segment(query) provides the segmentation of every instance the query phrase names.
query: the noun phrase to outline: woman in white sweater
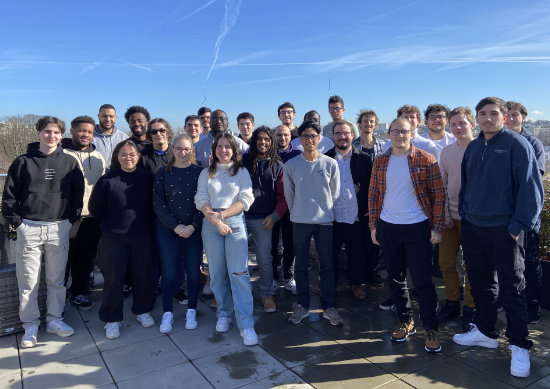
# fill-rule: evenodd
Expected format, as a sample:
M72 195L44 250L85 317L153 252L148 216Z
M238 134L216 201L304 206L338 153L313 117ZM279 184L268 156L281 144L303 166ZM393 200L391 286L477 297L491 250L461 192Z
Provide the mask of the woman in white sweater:
M254 199L250 174L242 165L240 152L234 137L230 134L224 133L216 137L212 146L212 160L208 169L204 169L199 176L197 192L195 196L195 205L204 215L202 226L202 238L208 261L211 281L210 285L216 298L218 322L215 329L219 332L228 332L232 314L235 310L237 325L245 345L257 345L257 336L254 330L253 301L248 270L248 243L243 211L248 210Z

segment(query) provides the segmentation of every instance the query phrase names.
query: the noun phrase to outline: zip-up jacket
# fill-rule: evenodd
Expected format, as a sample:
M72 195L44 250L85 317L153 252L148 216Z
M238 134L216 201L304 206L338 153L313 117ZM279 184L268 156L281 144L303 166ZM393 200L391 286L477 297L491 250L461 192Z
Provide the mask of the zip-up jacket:
M84 177L76 159L63 151L60 144L52 154L44 154L39 148L39 142L28 144L27 153L16 158L9 169L4 188L2 200L2 213L7 222L14 227L21 225L23 219L48 222L68 220L73 223L79 219L83 207L84 185Z
M459 194L459 213L460 217L479 227L490 227L508 225L508 230L513 236L518 236L522 230L529 231L533 228L542 209L543 199L543 189L541 177L533 149L527 140L522 136L512 131L503 128L489 140L485 139L483 132L467 146L461 165L461 188Z
M275 222L279 221L288 210L288 206L284 194L283 176L284 164L278 160L274 168L269 166L270 158L261 160L258 159L256 169L254 174L251 178L254 201L250 207L245 213L246 218L265 218L270 215ZM252 172L252 162L249 153L245 153L242 158L242 162L248 172Z
M206 168L209 167L211 155L211 149L215 138L212 132L213 131L209 131L206 137L200 140L194 145L196 157L198 164ZM241 139L237 137L234 137L242 155L249 149L249 146ZM226 133L232 134L232 132L228 129Z
M96 184L100 177L106 173L106 165L102 155L97 151L95 146L91 142L84 151L73 145L71 138L63 138L61 142L62 147L66 153L76 158L84 177L84 183L85 187L82 212L82 216L85 217L91 216L88 209L88 202L94 185Z
M290 142L286 150L283 151L279 150L278 151L279 156L284 164L289 160L303 153L301 152L303 151L296 149L295 150L293 146Z
M350 168L356 195L358 206L358 215L359 219L364 219L368 211L368 204L369 184L370 184L372 168L373 164L371 158L368 154L362 152L354 146L352 146L352 151L351 155ZM336 151L334 147L324 154L336 160Z
M445 194L441 177L439 166L434 155L423 150L417 148L411 143L411 153L407 156L409 171L419 205L421 206L422 210L429 220L431 229L442 236L444 230L445 200ZM371 231L375 229L381 213L386 187L386 177L387 169L391 154L392 146L387 151L375 159L370 181L368 201L369 207L369 227Z
M117 144L124 140L128 138L128 135L118 130L116 126L113 126L113 131L109 134L105 134L99 130L99 125L96 125L94 129L92 142L96 147L97 151L102 155L106 166L108 171L110 168L112 155L115 148Z
M144 169L156 174L158 170L162 167L166 166L173 156L173 151L172 147L168 147L162 154L158 154L153 147L152 143L145 145L141 152L141 156L137 164L137 166Z

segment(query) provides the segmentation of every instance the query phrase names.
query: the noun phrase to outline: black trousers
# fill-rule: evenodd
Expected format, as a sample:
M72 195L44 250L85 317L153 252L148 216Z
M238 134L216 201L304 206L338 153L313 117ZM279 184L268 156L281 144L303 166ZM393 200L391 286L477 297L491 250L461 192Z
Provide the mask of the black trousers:
M366 276L371 276L377 271L380 262L381 254L381 250L380 246L373 243L370 235L370 231L367 226L366 236L362 236L363 245L365 246L365 259L364 272Z
M523 246L524 232L522 232L516 241L511 237L507 226L487 227L477 227L463 218L462 222L461 241L473 298L476 306L476 313L474 317L474 323L483 334L494 339L498 338L499 330L495 327L498 312L497 297L506 312L507 324L506 335L511 345L515 345L525 349L532 347L532 342L527 339L528 333L528 319L524 272L524 251Z
M534 230L523 232L524 238L523 242L524 250L524 262L525 266L524 275L526 283L526 292L527 302L530 304L538 304L541 297L542 275L542 267L538 253L540 240L539 233Z
M65 285L69 277L69 271L72 278L72 283L69 290L72 296L76 296L84 294L89 283L90 275L94 268L99 242L101 236L100 221L92 217L88 217L79 220L72 225L69 236L69 245L68 258L65 275Z
M132 313L138 315L150 312L153 308L154 302L154 293L156 286L151 281L149 275L154 264L154 249L153 234L145 235L124 235L103 233L101 239L98 259L101 271L104 277L103 300L99 313L100 319L104 322L119 322L123 320L123 283L126 269L129 268L132 276L133 284L133 296Z
M377 226L377 239L385 255L389 286L400 322L404 323L409 322L412 316L412 309L407 286L406 276L408 267L413 283L417 289L420 309L420 317L423 322L425 329L438 331L438 323L436 311L437 307L437 297L432 277L432 262L433 248L430 242L431 232L428 220L412 224L391 224L379 219Z
M278 280L277 270L278 260L278 252L277 248L279 240L280 233L282 233L283 247L284 247L283 254L283 275L284 279L288 279L292 278L291 268L294 260L293 233L292 224L288 210L283 217L274 226L272 233L272 243L273 269L274 279Z
M347 264L347 278L351 285L362 285L363 271L365 263L365 255L366 249L365 240L370 239L368 236L368 227L366 219L357 221L353 224L333 222L333 255L334 287L338 286L339 275L340 271L339 254L341 250L342 244L346 244L346 254L348 259Z

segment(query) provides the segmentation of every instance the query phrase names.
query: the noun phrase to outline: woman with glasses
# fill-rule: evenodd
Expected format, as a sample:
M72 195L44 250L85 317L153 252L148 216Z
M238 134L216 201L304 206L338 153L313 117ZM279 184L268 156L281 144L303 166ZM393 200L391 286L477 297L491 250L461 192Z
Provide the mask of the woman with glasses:
M197 191L198 179L203 168L197 165L194 153L192 139L186 134L181 134L176 137L173 143L173 156L166 166L159 169L156 175L153 194L154 209L158 217L156 236L159 249L162 269L161 286L164 316L160 328L160 333L167 333L171 331L174 318L172 311L172 302L175 289L178 287L176 274L181 267L181 261L183 260L187 277L188 303L185 328L190 330L197 328L196 311L200 286L200 265L202 258L203 245L200 232L203 216L194 206L194 197Z
M100 319L106 323L106 338L113 339L120 337L120 323L123 319L123 283L126 270L129 267L133 280L133 295L132 312L144 327L154 326L154 321L150 315L154 302L154 286L147 276L152 268L154 257L153 222L154 215L152 199L154 176L151 172L136 166L140 156L137 146L131 139L120 142L116 147L113 155L120 164L120 169L113 170L100 178L94 187L89 202L89 211L97 219L101 221L100 228L102 232L98 257L98 264L104 277L103 299L99 314Z
M214 140L212 147L212 161L208 169L202 171L199 178L197 194L195 196L195 206L203 213L202 236L209 265L212 289L215 295L218 321L216 327L217 332L228 332L232 314L235 310L237 325L245 345L257 345L257 336L254 330L253 303L248 266L248 241L243 212L249 209L254 200L250 175L241 163L241 156L235 138L230 134L222 132Z

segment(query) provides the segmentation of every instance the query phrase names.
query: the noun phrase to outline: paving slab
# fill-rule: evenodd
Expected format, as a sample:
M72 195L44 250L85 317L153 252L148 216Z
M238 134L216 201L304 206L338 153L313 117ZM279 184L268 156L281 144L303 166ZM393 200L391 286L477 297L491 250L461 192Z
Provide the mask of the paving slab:
M318 294L311 294L310 297L310 307L309 305L310 316L302 320L302 323L306 324L315 322L323 319L323 312L321 299ZM293 300L278 304L278 308L284 312L287 316L287 321L289 315L293 312L298 304L296 300Z
M207 379L215 388L230 389L240 387L273 375L287 369L259 346L243 346L245 345L234 348L194 360L193 364Z
M149 340L108 351L103 352L102 355L113 377L117 383L121 381L140 376L174 365L180 364L188 360L185 356L166 335L164 337Z
M74 329L75 333L68 337L61 337L55 334L47 333L45 327L41 327L37 334L37 346L30 348L20 349L21 368L34 368L51 363L55 363L69 360L92 354L97 354L98 350L92 337L83 322L77 310L66 312L64 322L69 325ZM19 343L24 333L17 334Z
M376 388L396 379L393 375L389 374L383 370L352 352L346 349L343 349L322 357L305 363L292 369L297 374L315 387L321 389L372 388Z
M364 342L350 348L351 351L370 361L386 371L393 374L398 377L402 377L413 372L426 367L446 358L443 354L437 354L427 353L424 348L424 345L409 338L406 342L392 342L390 338L392 334L386 334L379 338L369 339Z
M189 331L185 329L186 321L187 305L182 305L174 301L175 303L173 309L174 322L172 326L172 331L169 333L175 333L181 331ZM196 313L196 318L198 327L217 321L216 313L200 300L197 304ZM157 304L151 314L155 321L159 327L162 322L163 311L162 304Z
M518 388L524 388L537 381L549 375L550 375L550 364L546 360L530 355L531 369L530 377L522 378L513 377L510 373L511 351L508 347L507 342L499 342L499 347L496 349L491 349L479 347L473 347L453 356L453 358L478 370L504 382L505 383Z
M544 378L529 386L528 389L546 389L550 388L550 376Z
M18 350L17 343L13 343L10 345L0 346L0 377L20 372L20 366Z
M259 310L254 310L253 315L255 323L254 328L257 334L259 340L268 336L280 333L291 329L295 326L288 323L288 313L278 309L274 312L270 313L266 313L263 309ZM298 324L299 326L303 324Z
M381 336L389 331L387 328L365 317L343 308L338 308L338 311L343 321L343 326L332 326L328 320L322 320L309 325L312 328L331 339L347 347L363 342L368 339Z
M95 388L108 385L113 382L111 377L100 355L98 354L93 354L68 361L50 364L33 369L27 369L23 370L23 385L25 389L29 389L84 388Z
M400 380L397 380L393 381L380 387L379 389L409 389L413 388L412 386Z
M529 325L529 338L534 342L534 348L531 349L531 354L544 359L550 362L550 329L543 326L535 325Z
M94 302L94 304L90 310L77 310L79 311L84 322L88 328L103 326L107 323L102 322L99 318L99 310L101 306L102 301L103 291L100 289L89 294L85 297L92 299L99 300L98 302ZM135 316L137 316L132 313L131 309L134 297L130 296L124 300L123 307L123 320L135 320ZM161 305L160 299L156 299L154 307Z
M380 297L376 297L373 301L369 300L366 304L359 308L355 308L347 306L351 310L358 314L366 317L392 330L399 324L399 320L396 313L395 308L387 311L381 310L378 305L386 299ZM339 304L345 306L345 304Z
M146 328L132 316L132 317L121 322L120 333L120 338L110 340L106 338L105 330L103 326L96 326L88 329L100 351L105 351L128 345L133 344L152 339L162 337L166 337L166 335L159 332L159 326L155 324L154 326Z
M238 346L243 345L243 339L240 335L239 331L231 325L228 332L222 333L216 332L216 323L209 323L198 327L194 330L187 330L168 335L172 340L185 355L191 360L199 358Z
M305 382L305 381L293 372L289 370L285 370L285 371L275 374L263 379L241 387L243 389L265 389L269 388L284 389L313 389L313 387Z
M22 386L21 375L18 371L18 373L14 373L0 377L0 389L22 389L23 387Z
M141 376L123 381L117 383L119 389L178 389L182 388L189 389L207 389L212 387L209 383L189 361L181 364L176 365Z
M342 346L313 329L306 326L298 326L291 330L264 338L259 341L259 345L265 350L286 366L290 368L295 367L310 360L315 359L338 350L342 348Z
M474 388L493 389L500 389L513 388L505 384L501 381L468 366L452 358L447 358L433 365L413 373L403 378L405 382L416 388L453 389L470 389Z
M7 335L0 337L0 347L9 346L13 344L17 343L17 339L16 334L10 334L12 335Z

